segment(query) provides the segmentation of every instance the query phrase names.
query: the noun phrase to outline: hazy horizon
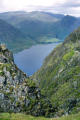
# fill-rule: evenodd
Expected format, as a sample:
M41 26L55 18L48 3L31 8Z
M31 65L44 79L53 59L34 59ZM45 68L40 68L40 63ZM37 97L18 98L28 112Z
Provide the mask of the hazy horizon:
M62 14L75 16L80 17L80 1L78 0L77 1L71 0L55 0L57 1L49 0L43 0L45 1L41 0L0 0L0 13L14 11L24 11L28 12L37 11L49 12L57 14Z
M4 13L17 12L24 12L28 13L35 12L42 12L54 14L58 14L62 15L67 16L67 15L75 17L80 17L80 16L71 15L69 14L57 13L48 11L44 11L36 10L32 11L20 10L16 10L12 11L8 11L0 12L0 13Z

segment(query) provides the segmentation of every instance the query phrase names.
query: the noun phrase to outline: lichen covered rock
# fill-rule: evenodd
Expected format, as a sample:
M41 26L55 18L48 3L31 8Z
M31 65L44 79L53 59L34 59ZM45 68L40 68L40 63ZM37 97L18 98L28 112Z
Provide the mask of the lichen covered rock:
M51 111L53 110L51 104L45 97L41 95L40 89L37 87L36 86L34 82L32 81L34 80L30 80L30 78L26 76L26 74L22 72L22 71L18 69L16 65L14 63L13 57L12 53L6 48L4 50L2 46L0 46L0 112L26 112L24 113L35 115L35 116L42 115L48 116Z

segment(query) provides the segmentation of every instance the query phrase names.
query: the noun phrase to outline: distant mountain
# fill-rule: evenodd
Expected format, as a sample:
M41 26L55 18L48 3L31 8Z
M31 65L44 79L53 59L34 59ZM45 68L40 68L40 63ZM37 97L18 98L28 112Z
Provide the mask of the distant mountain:
M63 23L63 25L66 25L67 26L67 25L71 25L71 23L74 23L76 21L77 18L76 17L70 16L68 15L63 17L63 19L61 21ZM67 24L67 25L66 24Z
M41 41L41 37L42 38L47 36L48 37L54 38L52 37L57 37L59 39L64 39L65 37L66 36L76 28L80 25L79 19L75 17L69 16L70 15L65 16L60 14L55 14L47 12L41 12L37 11L31 12L18 11L16 12L11 12L1 13L0 16L1 19L5 20L9 23L13 25L19 29L27 35L30 35L32 38L38 40L36 41ZM69 30L68 28L69 26Z
M51 31L53 31L53 34L54 32L59 39L63 39L68 35L74 30L78 28L80 25L80 20L75 17L67 15L68 16L64 16L60 21L55 24L52 25Z
M30 46L29 45L31 41L31 40L27 35L27 37L18 29L14 27L8 23L3 20L0 20L0 43L5 43L8 47L10 49L14 51L19 51L17 50L22 49L26 47L26 48Z
M48 12L44 12L47 14L59 19L61 19L65 16L62 14L56 14Z
M68 35L75 29L79 26L80 26L80 22L79 18L67 15L68 16L66 16L59 14L55 14L47 12L42 12L38 11L30 12L18 11L16 12L17 11L13 12L0 13L0 19L2 19L6 21L10 24L14 26L16 28L20 30L25 36L31 38L30 43L26 44L30 46L33 44L45 43L56 42L61 40L65 40L63 39ZM24 45L25 43L24 39L23 41L22 39L23 43Z
M17 28L25 34L25 36L27 36L31 37L32 40L37 43L44 42L47 40L45 39L50 39L55 36L53 34L52 36L48 34L49 29L52 24L60 20L61 19L53 16L51 16L53 15L45 12L40 12L36 11L32 12L16 11L18 12L12 12L0 13L0 19L7 21L7 22ZM54 42L54 39L53 40Z
M54 22L58 21L58 18L53 16L54 15L44 12L35 11L31 12L19 11L14 11L16 12L10 12L0 13L0 18L7 21L9 23L13 24L14 25L19 24L19 23L24 21L27 20L34 20L34 21L38 20L44 22Z
M52 102L53 106L56 110L56 113L54 114L60 115L60 116L64 114L78 113L80 110L80 75L80 28L79 28L73 32L66 38L64 42L56 47L49 56L45 59L44 63L38 72L36 72L33 76L34 81L39 85L44 95L45 94Z

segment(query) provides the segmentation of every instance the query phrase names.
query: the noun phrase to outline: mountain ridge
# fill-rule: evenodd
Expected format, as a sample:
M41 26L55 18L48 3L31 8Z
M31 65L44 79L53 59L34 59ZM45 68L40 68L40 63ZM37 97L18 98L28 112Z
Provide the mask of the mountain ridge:
M32 12L16 11L18 12L14 11L16 12L12 12L0 13L0 19L2 19L14 27L19 30L24 37L19 38L17 43L15 42L17 41L15 37L14 39L15 43L15 45L14 47L12 42L11 44L11 48L12 46L14 50L16 48L19 50L16 50L17 52L30 47L33 45L38 44L42 44L51 43L56 41L57 42L62 40L62 42L67 35L68 35L80 25L80 21L79 18L68 15L64 16L65 15L56 14L45 12L36 11ZM19 42L23 43L22 44L22 46L20 46ZM19 41L19 39L20 39L22 40ZM48 41L50 42L47 42Z
M80 26L78 29L73 32L65 39L63 43L57 46L52 52L45 60L42 66L39 71L35 73L32 77L32 78L38 85L42 89L42 93L46 95L51 101L51 102L53 105L53 107L56 107L58 116L59 115L68 114L76 113L79 112L80 106L80 97L79 93L80 89L80 54Z

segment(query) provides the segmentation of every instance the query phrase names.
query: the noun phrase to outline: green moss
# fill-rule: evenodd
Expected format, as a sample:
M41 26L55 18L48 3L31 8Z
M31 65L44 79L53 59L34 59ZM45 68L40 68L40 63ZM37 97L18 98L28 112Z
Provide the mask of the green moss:
M67 53L63 56L63 60L66 61L68 61L74 54L75 53L74 50L71 50L71 51Z
M26 85L27 85L31 87L35 87L36 85L34 81L28 78L27 77L25 81Z

